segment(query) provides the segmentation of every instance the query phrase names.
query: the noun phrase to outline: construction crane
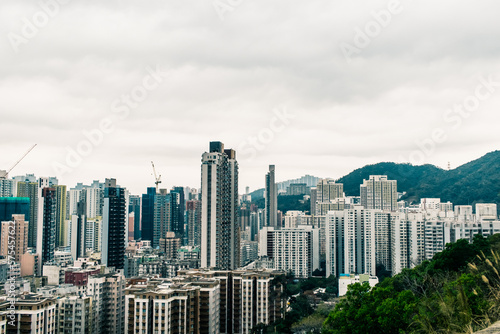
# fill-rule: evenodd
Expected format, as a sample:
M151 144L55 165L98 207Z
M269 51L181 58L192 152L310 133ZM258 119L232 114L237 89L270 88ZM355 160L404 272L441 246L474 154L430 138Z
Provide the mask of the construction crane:
M8 178L8 174L27 156L34 148L37 144L34 144L16 163L6 171L0 171L0 179L6 179Z
M152 166L155 179L156 191L157 194L158 192L158 186L161 182L161 175L159 175L157 176L155 168L153 161L151 161Z

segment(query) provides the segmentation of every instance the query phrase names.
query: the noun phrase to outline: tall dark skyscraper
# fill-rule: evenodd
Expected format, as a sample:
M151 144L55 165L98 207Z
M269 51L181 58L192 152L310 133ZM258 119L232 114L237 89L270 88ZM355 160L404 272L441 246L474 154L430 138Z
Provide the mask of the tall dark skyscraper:
M185 225L184 217L185 209L185 202L184 187L175 187L170 191L171 197L171 231L176 233L176 237L183 239L184 235Z
M101 262L108 267L114 267L117 269L124 269L125 252L126 220L126 209L125 189L116 186L116 180L112 179L106 179L106 186L104 190L103 224L102 239L102 257Z
M38 216L36 251L39 255L43 264L54 261L54 254L56 246L56 221L57 199L56 188L43 188L41 191L41 196L38 200L39 205Z
M129 198L129 213L133 212L134 214L134 240L138 240L141 239L141 200L140 196L132 195Z
M86 205L85 201L79 201L77 204L77 210L76 215L71 215L71 238L70 242L71 248L71 252L73 259L77 259L85 256L86 246L86 228L87 224L86 209Z
M265 214L266 220L265 225L276 228L280 227L277 223L277 187L275 181L275 165L269 165L269 171L266 175L265 180Z
M154 187L147 188L147 193L142 195L142 228L141 232L142 240L147 240L154 241L154 218L155 206L156 188Z
M238 221L238 164L236 160L236 152L231 149L225 150L222 142L210 142L210 152L205 152L202 156L201 176L202 182L202 211L201 234L201 267L213 267L223 270L233 270L239 266L240 238L240 233Z

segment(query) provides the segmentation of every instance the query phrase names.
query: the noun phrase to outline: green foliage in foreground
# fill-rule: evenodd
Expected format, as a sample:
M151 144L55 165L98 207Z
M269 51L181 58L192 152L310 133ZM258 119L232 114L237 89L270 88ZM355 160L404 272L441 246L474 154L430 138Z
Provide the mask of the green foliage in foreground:
M465 239L448 245L443 252L436 254L432 261L426 261L413 269L406 269L401 273L391 278L386 279L371 290L368 283L350 285L346 295L329 315L324 324L323 334L376 333L470 333L486 327L500 318L500 259L496 252L500 247L500 235L495 235L486 239L478 234L471 245Z

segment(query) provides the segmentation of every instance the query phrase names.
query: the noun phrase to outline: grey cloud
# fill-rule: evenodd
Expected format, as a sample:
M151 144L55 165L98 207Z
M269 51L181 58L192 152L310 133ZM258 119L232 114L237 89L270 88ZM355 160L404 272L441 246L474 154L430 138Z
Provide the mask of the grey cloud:
M97 128L102 118L111 117L114 128L81 164L60 181L70 186L81 181L116 176L121 184L138 193L151 183L149 161L156 160L169 184L199 185L200 154L206 150L210 140L222 140L227 146L235 148L268 128L275 108L286 106L296 117L251 159L241 154L241 186L261 187L267 164L277 164L279 177L297 177L302 174L337 177L366 163L396 160L418 148L414 142L426 139L435 127L442 127L449 131L449 137L427 160L442 166L448 161L467 162L499 144L493 124L498 124L497 110L500 103L500 89L482 105L479 111L453 132L443 118L445 111L474 92L479 77L494 74L500 81L498 3L492 0L481 2L447 0L438 2L401 0L404 10L348 64L338 46L342 42L352 43L355 29L373 19L371 12L387 8L388 1L361 1L346 3L322 0L300 1L244 1L221 22L210 1L71 1L15 55L6 34L21 31L24 17L30 18L40 8L37 2L3 0L0 15L0 94L2 98L0 132L0 169L6 168L32 141L40 144L18 170L44 175L52 174L51 162L65 160L67 146L74 148L84 138L83 131ZM154 68L157 64L170 71L161 84L123 120L113 113L111 103L142 83L148 66Z

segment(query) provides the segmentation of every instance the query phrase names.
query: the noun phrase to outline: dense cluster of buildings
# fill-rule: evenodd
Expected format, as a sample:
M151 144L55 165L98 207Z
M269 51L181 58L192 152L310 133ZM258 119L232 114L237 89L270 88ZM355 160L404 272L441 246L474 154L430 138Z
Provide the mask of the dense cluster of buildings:
M201 188L175 187L169 190L150 186L143 195L134 195L112 178L86 185L80 183L69 189L53 177L36 177L31 174L9 178L6 172L0 173L0 281L4 287L0 300L0 333L249 333L258 323L269 324L284 316L286 303L280 276L288 272L299 278L321 275L340 277L342 288L355 281L376 282L377 269L382 268L395 274L406 268L414 267L443 249L447 243L462 239L472 240L477 233L486 236L500 232L496 203L458 206L433 198L422 199L416 206L400 201L396 181L383 176L372 175L360 185L360 196L345 196L342 184L330 179L320 179L309 176L281 183L276 182L276 167L271 164L264 180L264 205L260 207L252 200L248 188L242 196L238 190L238 164L235 151L224 147L222 142L211 142L208 151L201 156ZM281 212L278 208L278 196L300 197L303 204L310 200L309 210ZM9 329L9 293L16 295L15 310L16 326Z
M297 266L326 270L326 276L332 275L339 277L343 274L365 274L376 276L378 266L397 275L403 268L412 268L443 250L446 244L461 239L472 241L475 235L480 234L485 237L500 232L500 221L498 217L496 204L478 203L474 208L470 205L454 205L449 202L443 204L439 198L423 198L418 205L409 205L399 199L396 180L388 180L387 176L370 176L360 187L360 197L346 197L343 192L343 185L327 179L321 180L310 190L311 206L310 212L292 211L286 212L280 229L266 227L261 229L260 242L260 255L268 257L275 269L291 270L300 277L309 277L313 271L305 272ZM318 252L324 267L320 268L315 256ZM313 245L313 249L307 248L308 243ZM315 238L320 241L307 243ZM302 247L292 247L292 243Z

